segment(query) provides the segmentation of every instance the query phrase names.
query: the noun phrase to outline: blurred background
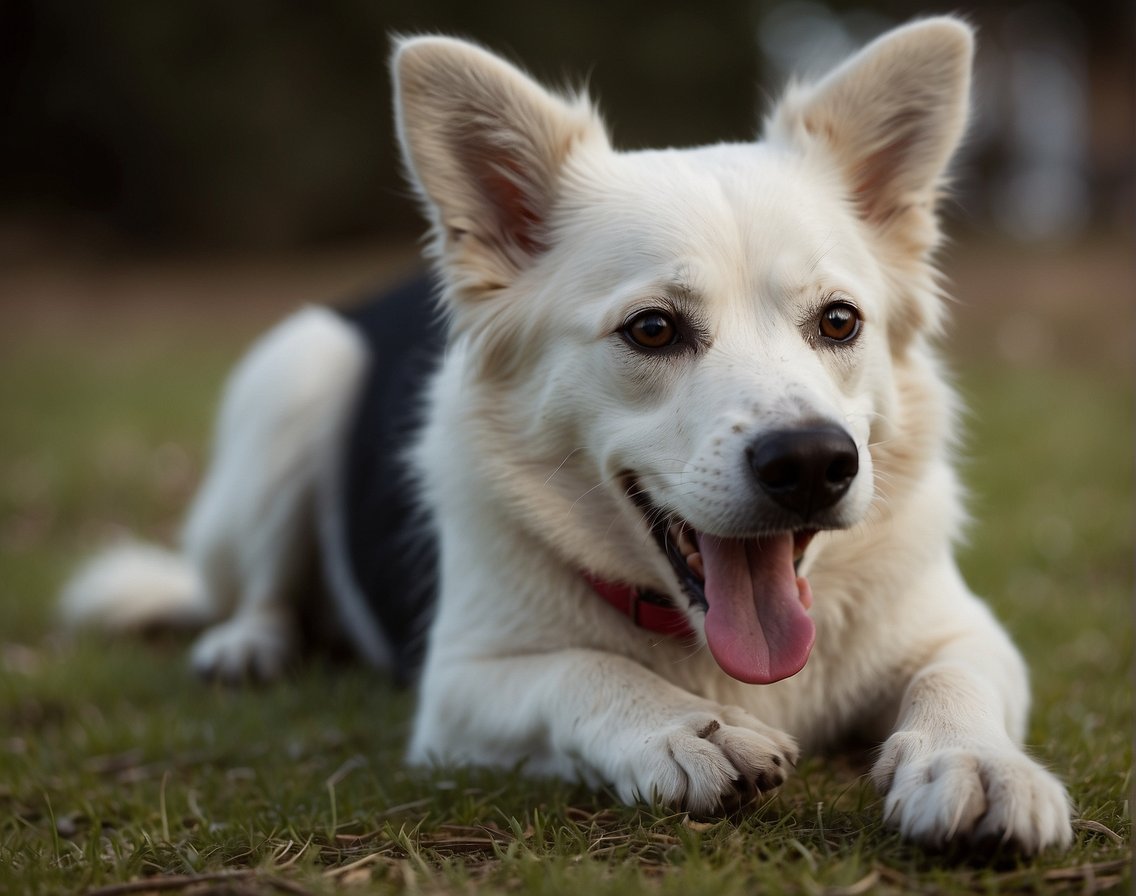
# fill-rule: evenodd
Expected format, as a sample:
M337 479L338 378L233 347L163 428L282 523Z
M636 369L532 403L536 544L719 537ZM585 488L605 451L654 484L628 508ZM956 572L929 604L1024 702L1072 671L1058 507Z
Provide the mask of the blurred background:
M1018 502L1030 559L1056 564L1090 542L1130 545L1134 155L1132 0L952 3L670 0L559 4L514 0L161 0L0 0L0 557L16 558L6 577L46 601L66 561L111 532L130 527L170 535L204 463L211 415L225 372L257 333L304 301L341 300L399 277L414 266L422 225L399 173L392 132L386 63L391 33L444 32L474 37L554 84L587 82L620 146L677 145L750 137L790 72L820 73L890 26L920 15L961 11L979 30L974 122L944 214L951 239L941 258L955 301L948 352L976 414L975 440L1052 452L969 470L980 502ZM1053 484L1059 463L1073 480L1108 470L1109 483L1079 483L1085 525L1061 515L1071 500L1066 484ZM1128 580L1128 547L1109 561ZM1041 586L1027 575L1016 587L1027 598ZM1014 475L1023 479L1012 496L998 491Z
M7 217L145 244L230 250L291 249L379 235L403 239L419 227L398 174L391 129L386 63L390 33L438 31L476 37L554 84L587 79L623 147L698 143L754 135L762 108L792 72L819 73L880 32L915 15L961 10L980 30L978 112L961 172L958 215L966 226L1029 241L1062 241L1132 221L1132 139L1133 15L1127 0L923 4L660 0L648 8L632 0L540 5L520 0L341 0L327 4L281 0L111 0L77 4L68 0L3 0L0 4L0 211Z
M390 34L434 31L471 36L521 62L545 82L590 84L622 148L749 138L791 72L820 73L890 26L919 15L960 11L980 29L975 117L967 149L956 167L956 194L945 210L954 240L976 242L979 252L948 268L960 281L959 299L970 305L971 279L1026 303L1008 314L1009 330L979 313L976 338L987 332L1010 355L1043 350L1056 339L1036 312L1071 310L1052 284L1092 277L1091 293L1131 296L1130 238L1134 212L1133 7L1129 0L958 3L658 0L647 9L632 0L565 4L496 0L342 0L327 4L286 0L100 0L0 0L0 300L8 327L30 324L63 301L108 310L133 300L163 313L216 298L246 306L343 296L406 269L422 226L400 175L393 138L386 64ZM1074 321L1059 324L1059 341L1100 345L1101 327L1080 334L1081 305ZM163 286L144 265L159 258L205 260L193 269L170 267ZM1109 356L1128 357L1130 326L1106 326ZM1006 267L1025 253L1025 271Z

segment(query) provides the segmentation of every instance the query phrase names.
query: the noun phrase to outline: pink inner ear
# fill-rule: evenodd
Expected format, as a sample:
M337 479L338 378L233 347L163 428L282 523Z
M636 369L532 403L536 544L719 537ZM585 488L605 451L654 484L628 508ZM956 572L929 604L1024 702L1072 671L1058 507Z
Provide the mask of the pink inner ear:
M896 203L903 188L897 182L902 180L904 164L908 159L916 142L916 137L909 133L892 141L882 148L866 157L858 167L854 194L863 219L873 223L883 222L898 210Z
M502 242L514 246L529 255L536 255L548 248L543 239L544 216L535 184L527 173L522 151L513 151L472 135L466 135L459 149L469 181L475 186L493 215L493 231Z
M544 221L541 215L532 207L532 203L520 183L523 179L518 165L511 159L497 159L487 166L488 172L481 177L480 182L486 198L497 212L498 228L505 238L530 255L538 254L548 248L540 236Z
M912 186L911 182L917 170L922 168L925 160L918 157L919 152L925 151L924 141L927 135L920 130L926 126L924 113L914 109L896 115L878 127L878 131L890 135L881 147L866 154L854 169L854 194L863 219L873 223L881 223L902 209L898 206L903 196Z

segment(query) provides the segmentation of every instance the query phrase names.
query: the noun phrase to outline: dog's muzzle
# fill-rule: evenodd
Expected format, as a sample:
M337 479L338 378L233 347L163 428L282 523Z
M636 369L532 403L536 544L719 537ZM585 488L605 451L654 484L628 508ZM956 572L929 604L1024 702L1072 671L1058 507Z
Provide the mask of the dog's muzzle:
M838 425L822 421L791 429L768 431L756 438L746 449L747 470L753 478L749 493L767 506L756 508L765 519L733 532L703 532L677 514L654 501L632 471L623 475L627 495L638 506L692 605L704 608L704 631L708 647L721 668L735 679L756 684L768 684L796 674L805 665L815 637L815 627L807 613L813 600L808 581L798 574L798 565L817 530L842 526L833 510L850 489L859 471L858 449L851 436Z

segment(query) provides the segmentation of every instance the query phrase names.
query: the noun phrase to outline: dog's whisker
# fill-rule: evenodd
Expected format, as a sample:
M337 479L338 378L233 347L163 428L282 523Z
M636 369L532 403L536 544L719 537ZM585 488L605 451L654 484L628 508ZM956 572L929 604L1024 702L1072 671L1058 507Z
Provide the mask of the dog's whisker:
M705 647L699 642L695 635L682 645L684 648L680 654L673 659L672 665L677 667L692 662L705 651Z
M571 514L579 503L598 489L602 488L608 484L606 481L601 481L590 488L576 498L569 507L568 513Z
M585 446L580 446L571 450L560 463L549 475L544 482L547 485L575 454L581 451L585 450Z

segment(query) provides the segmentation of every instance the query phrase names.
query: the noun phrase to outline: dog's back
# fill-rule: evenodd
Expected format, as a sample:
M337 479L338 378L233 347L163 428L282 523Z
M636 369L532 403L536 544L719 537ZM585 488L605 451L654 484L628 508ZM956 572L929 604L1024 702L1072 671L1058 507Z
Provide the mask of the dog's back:
M299 642L348 643L360 657L408 682L420 664L435 589L435 536L415 495L408 445L422 417L422 392L441 351L444 327L428 277L420 276L338 311L304 308L259 339L229 379L219 416L212 466L188 516L180 552L134 541L115 545L92 558L69 580L60 604L64 622L126 632L174 627L197 628L220 621L194 648L194 666L201 674L233 680L274 677ZM302 628L278 618L278 602L294 608Z
M334 482L328 485L321 509L321 546L334 602L349 637L369 617L377 620L391 649L389 665L400 681L409 681L420 665L436 586L436 534L419 499L410 460L410 446L425 413L424 388L437 365L444 341L444 322L436 304L432 280L423 276L343 313L367 342L368 368L359 386L341 457L332 459Z

